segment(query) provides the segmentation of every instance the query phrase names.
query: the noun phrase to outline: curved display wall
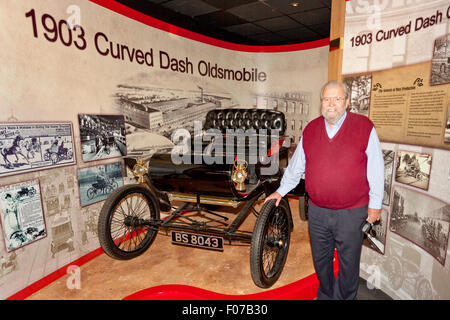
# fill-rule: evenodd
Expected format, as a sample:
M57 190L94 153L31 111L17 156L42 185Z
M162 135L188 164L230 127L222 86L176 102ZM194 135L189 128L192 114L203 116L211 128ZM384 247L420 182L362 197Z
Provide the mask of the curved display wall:
M1 1L0 30L3 48L0 52L2 111L0 115L0 143L4 157L0 157L0 203L2 215L0 233L0 254L2 261L0 277L0 298L5 299L30 286L77 260L81 261L99 248L97 233L97 217L108 191L95 189L96 175L106 172L115 188L132 181L120 161L123 155L172 146L171 135L176 128L193 129L193 120L203 119L211 109L243 108L274 109L286 114L286 132L296 144L306 124L319 115L319 89L327 79L328 55L328 39L301 45L263 48L230 44L191 33L166 24L110 1L37 0L33 1Z
M342 76L351 88L351 110L368 116L374 123L381 141L385 160L385 191L381 224L375 227L382 252L373 251L368 243L363 249L361 265L362 274L372 285L381 289L395 299L450 299L450 289L446 284L450 282L449 240L450 212L450 69L450 7L448 1L385 1L381 3L374 1L367 5L357 1L347 1Z

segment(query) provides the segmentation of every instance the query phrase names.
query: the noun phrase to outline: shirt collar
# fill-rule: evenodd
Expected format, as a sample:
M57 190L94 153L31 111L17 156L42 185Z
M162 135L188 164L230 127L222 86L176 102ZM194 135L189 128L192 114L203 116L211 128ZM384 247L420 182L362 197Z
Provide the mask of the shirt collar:
M343 123L347 115L347 111L346 110L340 119L339 119L337 123L334 124L332 128L330 128L326 121L325 117L324 119L324 123L328 134L329 133L335 133L339 130Z

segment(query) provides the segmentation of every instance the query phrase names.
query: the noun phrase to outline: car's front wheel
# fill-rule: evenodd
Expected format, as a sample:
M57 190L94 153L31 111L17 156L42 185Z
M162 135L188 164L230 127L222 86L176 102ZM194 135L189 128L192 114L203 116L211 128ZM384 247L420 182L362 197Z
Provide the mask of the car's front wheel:
M156 224L159 219L159 205L157 199L149 189L142 185L136 184L126 185L114 191L108 198L103 206L99 216L98 227L98 234L100 243L104 251L110 256L116 259L125 260L133 258L141 254L146 251L155 239L157 232Z

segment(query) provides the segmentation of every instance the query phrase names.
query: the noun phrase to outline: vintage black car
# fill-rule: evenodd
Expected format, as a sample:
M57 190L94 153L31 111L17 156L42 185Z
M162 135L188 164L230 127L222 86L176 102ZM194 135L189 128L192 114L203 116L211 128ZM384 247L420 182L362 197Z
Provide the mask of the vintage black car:
M156 152L150 156L124 157L125 164L133 173L139 183L125 185L112 193L104 204L99 217L98 233L101 246L108 255L116 259L132 259L147 250L154 240L159 230L170 231L173 243L218 250L223 250L224 242L250 243L250 268L254 283L259 287L268 288L276 282L282 271L287 257L293 224L289 202L285 196L277 207L274 201L265 202L258 213L254 207L255 203L264 199L278 188L283 172L287 165L289 148L284 146L286 123L284 114L278 111L254 109L216 109L208 112L200 134L190 136L167 152ZM301 217L304 221L307 216L307 203L303 178L298 187L291 192L300 198ZM238 229L251 211L258 216L252 232ZM233 222L213 209L218 206L237 208ZM201 219L193 215L186 215L187 212L201 212L201 217L208 215L209 219ZM160 209L169 211L169 215L161 219ZM181 204L175 207L174 203Z

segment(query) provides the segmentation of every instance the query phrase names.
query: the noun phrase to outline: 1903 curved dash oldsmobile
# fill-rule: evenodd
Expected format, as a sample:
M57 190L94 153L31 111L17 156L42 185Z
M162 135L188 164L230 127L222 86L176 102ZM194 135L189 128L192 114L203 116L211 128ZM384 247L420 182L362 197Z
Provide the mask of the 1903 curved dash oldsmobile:
M190 136L182 149L178 144L169 152L159 152L147 157L125 157L125 164L133 173L139 183L126 185L114 191L105 202L99 216L98 233L101 246L108 255L116 259L131 259L145 252L154 240L159 230L170 231L173 243L218 250L223 250L224 241L250 244L250 268L253 281L259 287L268 288L276 282L282 271L287 257L293 225L289 203L285 197L277 207L274 201L265 202L258 213L254 207L255 203L275 191L279 186L283 171L288 164L288 148L283 146L286 123L284 114L278 111L253 109L216 109L208 112L200 135ZM305 221L307 204L303 178L298 187L290 193L299 196L301 218ZM251 211L257 215L253 232L238 229ZM224 215L213 211L214 206L224 206L236 208L233 222ZM160 215L161 208L170 213L163 220Z

